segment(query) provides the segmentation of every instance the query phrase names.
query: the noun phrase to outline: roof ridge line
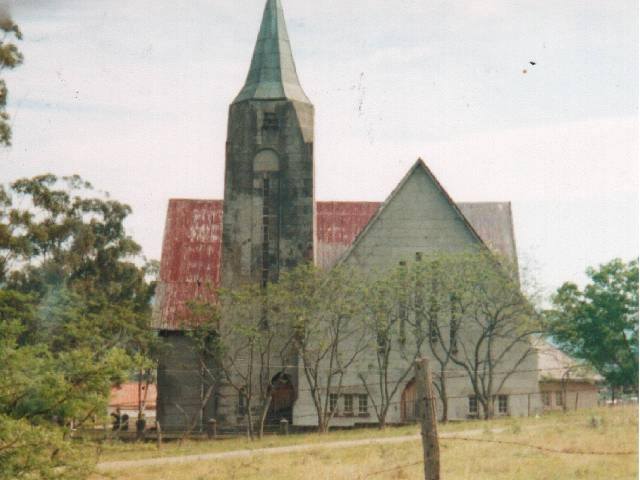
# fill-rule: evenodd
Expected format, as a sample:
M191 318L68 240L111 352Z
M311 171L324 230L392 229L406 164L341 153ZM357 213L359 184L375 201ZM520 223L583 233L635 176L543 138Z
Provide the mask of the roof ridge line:
M374 215L357 236L349 247L340 257L336 263L338 265L344 262L351 254L370 229L377 221L383 212L392 201L399 193L412 175L418 168L422 168L429 177L433 180L436 187L444 196L446 201L453 207L455 212L462 220L471 233L484 249L491 253L490 248L478 233L432 172L427 166L422 158L419 157L384 202L382 202Z

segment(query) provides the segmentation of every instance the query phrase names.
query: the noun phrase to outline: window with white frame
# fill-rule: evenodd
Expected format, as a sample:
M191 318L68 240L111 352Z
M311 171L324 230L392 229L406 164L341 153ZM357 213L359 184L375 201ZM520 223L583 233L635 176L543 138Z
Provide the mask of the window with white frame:
M368 395L364 394L362 394L358 396L358 411L360 415L367 415L368 413Z
M555 394L555 400L556 406L560 407L564 406L564 399L563 392L561 391L556 391Z
M498 413L501 414L507 414L508 412L508 396L506 395L499 395L498 398Z
M329 399L329 406L330 412L336 412L337 410L338 396L337 394L330 394Z
M477 416L478 414L478 401L476 396L469 396L468 399L468 403L469 415L473 416Z
M353 395L344 395L343 399L344 413L346 415L353 415Z
M550 392L542 392L542 401L544 406L546 407L550 407L551 403L551 401Z

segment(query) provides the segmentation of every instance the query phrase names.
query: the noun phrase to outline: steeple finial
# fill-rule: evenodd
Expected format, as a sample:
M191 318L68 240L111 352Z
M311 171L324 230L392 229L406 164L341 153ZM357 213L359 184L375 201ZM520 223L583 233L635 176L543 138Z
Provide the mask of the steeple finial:
M244 87L233 103L254 99L258 100L281 99L295 100L310 103L300 84L297 74L284 17L283 9L280 0L268 0L265 7L262 23L256 44L249 72Z

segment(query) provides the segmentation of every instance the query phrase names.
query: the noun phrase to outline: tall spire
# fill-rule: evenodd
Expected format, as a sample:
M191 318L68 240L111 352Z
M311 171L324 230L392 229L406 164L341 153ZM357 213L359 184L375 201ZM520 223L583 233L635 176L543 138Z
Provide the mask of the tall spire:
M300 84L297 74L286 26L281 0L268 0L265 9L249 72L244 87L233 103L253 99L260 100L283 99L296 100L301 102L310 103Z

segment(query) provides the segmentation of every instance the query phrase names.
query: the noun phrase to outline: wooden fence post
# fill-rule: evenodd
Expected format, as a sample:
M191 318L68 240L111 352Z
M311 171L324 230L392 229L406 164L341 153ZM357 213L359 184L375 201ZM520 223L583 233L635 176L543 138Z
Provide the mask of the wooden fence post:
M423 449L424 465L424 476L425 480L440 480L440 456L437 429L436 411L431 372L428 360L424 358L415 362L415 373L418 401L418 405L421 422L421 428Z
M157 439L156 437L157 443L157 449L160 450L162 446L162 434L161 425L159 421L156 421L156 429Z

